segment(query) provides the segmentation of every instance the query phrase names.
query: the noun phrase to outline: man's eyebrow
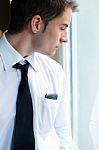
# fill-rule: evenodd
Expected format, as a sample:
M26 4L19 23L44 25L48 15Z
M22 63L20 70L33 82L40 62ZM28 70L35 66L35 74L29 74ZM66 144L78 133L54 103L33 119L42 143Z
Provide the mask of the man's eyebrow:
M68 27L68 24L62 24L67 27Z
M67 28L69 25L67 24L61 24L61 26L63 26Z
M68 28L69 25L64 23L59 25L61 26L59 27L65 28L63 29Z

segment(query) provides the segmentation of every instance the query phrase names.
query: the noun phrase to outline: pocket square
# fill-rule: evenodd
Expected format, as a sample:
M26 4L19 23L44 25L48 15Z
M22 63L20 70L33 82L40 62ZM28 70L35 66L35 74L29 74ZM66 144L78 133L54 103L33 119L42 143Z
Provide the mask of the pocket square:
M54 93L52 94L47 94L46 93L45 98L50 99L57 100L58 96L58 94Z

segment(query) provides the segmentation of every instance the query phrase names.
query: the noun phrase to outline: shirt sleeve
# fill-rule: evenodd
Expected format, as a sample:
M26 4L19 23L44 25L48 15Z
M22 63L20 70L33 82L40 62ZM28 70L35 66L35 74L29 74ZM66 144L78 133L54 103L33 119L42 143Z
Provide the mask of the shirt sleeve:
M57 113L55 121L55 129L57 134L59 138L60 144L60 149L58 150L74 150L73 145L72 137L71 126L71 122L70 107L70 102L68 98L67 97L66 83L66 79L64 74L63 72L63 77L61 73L61 79L64 79L62 80L61 81L61 85L62 85L61 87L62 91L61 89L62 94L61 92L62 95L60 101L59 107Z

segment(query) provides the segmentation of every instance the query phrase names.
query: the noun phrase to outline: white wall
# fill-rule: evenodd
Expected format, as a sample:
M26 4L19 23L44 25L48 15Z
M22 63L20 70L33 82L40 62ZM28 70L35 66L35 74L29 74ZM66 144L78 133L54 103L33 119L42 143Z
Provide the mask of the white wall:
M99 1L97 0L78 0L79 6L79 11L77 15L77 44L78 50L77 48L78 62L78 120L78 142L80 150L92 150L92 143L89 131L89 126L90 116L97 88L97 87L99 84Z

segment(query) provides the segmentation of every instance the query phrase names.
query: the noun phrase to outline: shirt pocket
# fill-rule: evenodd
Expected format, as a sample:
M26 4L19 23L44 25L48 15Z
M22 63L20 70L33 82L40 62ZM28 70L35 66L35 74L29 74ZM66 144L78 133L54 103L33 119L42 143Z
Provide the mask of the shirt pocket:
M47 134L49 131L50 133L50 131L54 125L55 118L59 103L57 98L57 100L53 99L49 99L42 97L44 98L39 98L38 111L37 109L38 113L37 111L38 115L38 122L39 132L42 134Z

